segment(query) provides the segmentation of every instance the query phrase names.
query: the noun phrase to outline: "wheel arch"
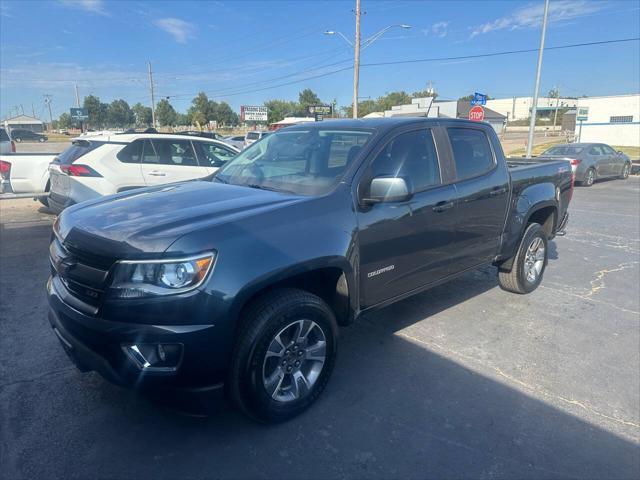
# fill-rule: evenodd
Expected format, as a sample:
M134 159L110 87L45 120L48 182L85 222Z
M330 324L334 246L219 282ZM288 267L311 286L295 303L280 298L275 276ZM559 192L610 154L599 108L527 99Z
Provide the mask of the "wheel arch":
M276 289L288 287L301 289L317 295L327 303L334 313L339 324L345 326L353 320L357 308L355 276L351 264L343 257L318 258L317 259L265 274L246 285L236 296L234 303L231 308L232 315L237 319L235 327L235 332L243 322L243 312L255 299Z

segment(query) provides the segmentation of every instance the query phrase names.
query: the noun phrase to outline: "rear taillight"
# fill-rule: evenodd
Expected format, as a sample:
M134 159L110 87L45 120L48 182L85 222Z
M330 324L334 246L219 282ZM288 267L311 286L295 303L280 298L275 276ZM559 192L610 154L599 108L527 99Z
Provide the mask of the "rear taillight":
M570 159L571 169L571 187L568 200L570 201L572 198L575 184L576 174L577 169L579 164L581 163L581 159Z
M581 160L579 159L571 159L570 162L572 170L572 171L575 175L576 169L577 171L578 166L581 162Z
M11 165L9 162L0 160L0 177L4 180L8 180L10 175Z
M60 170L70 176L79 177L101 177L101 175L89 166L80 164L74 164L70 165L64 165L60 166Z
M11 141L11 152L14 153L16 152L16 146L14 141Z

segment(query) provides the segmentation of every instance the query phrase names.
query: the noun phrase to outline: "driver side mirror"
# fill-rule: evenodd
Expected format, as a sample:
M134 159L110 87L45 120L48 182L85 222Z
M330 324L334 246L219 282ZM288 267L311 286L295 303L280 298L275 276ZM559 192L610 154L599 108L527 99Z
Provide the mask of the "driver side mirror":
M363 202L367 204L371 204L387 202L399 202L408 200L411 196L411 193L405 179L398 177L376 177L371 180L369 191L369 195L365 198L363 198Z

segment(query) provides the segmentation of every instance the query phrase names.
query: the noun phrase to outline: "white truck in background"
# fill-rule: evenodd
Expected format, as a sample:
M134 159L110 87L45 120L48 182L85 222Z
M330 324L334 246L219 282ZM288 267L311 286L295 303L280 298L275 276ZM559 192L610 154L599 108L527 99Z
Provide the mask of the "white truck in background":
M58 154L54 153L44 153L36 154L15 152L15 145L6 129L1 128L0 135L2 149L0 151L0 193L25 194L32 194L40 199L43 204L47 205L46 194L49 190L49 172L48 167Z

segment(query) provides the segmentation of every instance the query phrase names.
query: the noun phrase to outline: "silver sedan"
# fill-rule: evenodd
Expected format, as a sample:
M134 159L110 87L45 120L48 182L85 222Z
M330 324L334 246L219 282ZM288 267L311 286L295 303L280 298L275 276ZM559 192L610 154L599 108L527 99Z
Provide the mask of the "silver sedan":
M591 186L598 178L607 178L616 177L624 179L628 177L631 170L631 162L628 156L621 151L617 151L608 145L600 143L574 143L554 145L539 156L556 159L561 158L571 160L572 165L575 169L575 180L582 185L587 186Z

